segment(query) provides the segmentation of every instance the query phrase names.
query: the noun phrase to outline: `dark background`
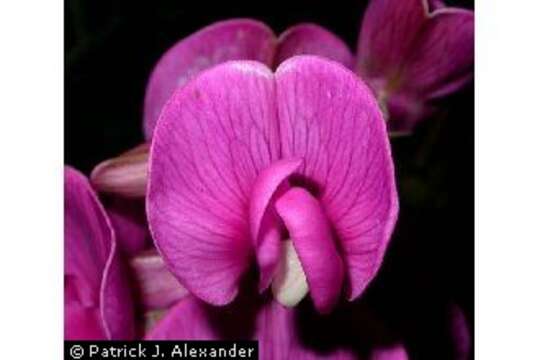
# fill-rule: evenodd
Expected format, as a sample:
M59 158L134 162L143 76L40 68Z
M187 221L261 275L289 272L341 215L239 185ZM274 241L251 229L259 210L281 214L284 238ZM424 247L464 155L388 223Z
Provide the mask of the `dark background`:
M152 68L162 53L180 39L215 21L235 17L249 17L264 21L278 34L297 22L315 22L329 29L346 41L354 50L360 21L367 1L273 1L269 2L207 1L101 2L93 0L70 0L65 2L65 162L88 174L96 164L142 142L142 107L146 82ZM472 329L474 305L474 91L471 83L467 88L443 101L439 113L419 126L413 136L393 139L392 143L398 178L401 210L397 227L381 271L362 299L397 333L405 340L414 358L437 359L449 358L445 329L445 316L450 302L462 306ZM472 1L447 1L453 5L472 8Z

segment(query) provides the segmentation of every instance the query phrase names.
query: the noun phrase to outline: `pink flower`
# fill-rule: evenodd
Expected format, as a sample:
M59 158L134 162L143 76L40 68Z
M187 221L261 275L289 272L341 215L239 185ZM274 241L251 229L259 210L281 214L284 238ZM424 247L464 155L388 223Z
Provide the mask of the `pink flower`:
M118 251L114 232L109 219L86 177L74 169L65 167L65 268L64 272L65 290L65 338L94 340L103 339L130 339L135 335L133 305L128 281Z
M150 142L157 119L163 107L174 91L204 70L221 63L232 60L252 60L261 62L272 68L291 56L303 54L320 55L339 62L352 69L354 61L353 55L345 44L337 37L323 28L313 24L300 24L292 27L277 37L269 27L258 21L246 19L233 19L212 24L181 40L169 49L159 60L153 70L148 83L144 103L144 119L143 124L146 141ZM101 192L112 193L126 197L144 197L146 191L147 175L148 145L143 144L117 157L106 161L98 165L91 174L92 184Z
M154 133L151 150L147 202L147 214L153 239L170 270L192 294L211 304L224 305L236 298L241 280L254 260L258 264L260 292L271 287L276 299L287 306L294 306L308 293L319 312L330 312L344 290L349 300L357 298L373 278L380 266L397 217L398 204L392 159L384 120L371 91L352 73L339 64L316 57L300 56L283 62L274 73L261 63L242 61L226 63L207 70L178 90L164 108Z
M459 89L471 79L474 60L474 13L469 10L445 7L441 0L371 0L364 15L358 40L357 55L357 72L371 86L382 105L386 108L390 131L410 132L416 124L432 112L433 102Z
M155 66L148 84L144 104L144 129L146 141L150 141L157 120L164 105L174 91L205 69L230 60L255 60L274 68L289 57L305 54L316 55L340 62L346 67L353 68L371 88L383 109L391 133L409 133L422 120L433 113L437 101L468 83L472 77L474 57L474 14L469 10L445 7L441 0L372 0L365 13L358 40L356 61L345 43L329 31L315 24L300 24L290 28L278 37L264 24L254 20L236 19L219 22L209 26L180 41L165 53ZM99 191L110 192L129 197L142 197L146 192L148 145L141 145L135 149L98 165L91 175L93 184Z

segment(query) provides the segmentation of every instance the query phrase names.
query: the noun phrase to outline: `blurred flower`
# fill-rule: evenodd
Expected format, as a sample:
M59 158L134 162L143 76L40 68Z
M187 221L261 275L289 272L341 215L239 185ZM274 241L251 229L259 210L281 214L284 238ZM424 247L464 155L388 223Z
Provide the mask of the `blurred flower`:
M132 271L134 282L138 295L139 301L144 312L148 312L166 309L173 305L179 300L186 296L188 292L168 270L165 265L163 259L154 248L142 252L130 259L130 267Z
M233 19L212 24L181 40L168 50L156 64L149 79L144 102L144 131L146 141L150 142L158 118L163 107L174 91L204 70L221 63L232 60L252 60L261 62L273 68L286 59L294 55L307 54L320 55L339 62L348 67L352 67L354 62L353 55L345 44L333 34L321 27L313 24L300 24L290 28L278 37L264 23L247 19ZM145 196L147 176L148 145L143 144L119 156L99 164L92 173L91 178L93 185L101 192L112 193L125 197L141 197Z
M126 198L139 198L144 197L146 189L147 177L147 167L149 144L144 143L114 158L102 162L94 168L90 177L93 186L101 192L114 194Z
M311 312L309 308L289 309L274 301L246 294L226 308L214 308L191 296L177 303L144 337L148 340L225 340L252 339L258 341L260 359L267 360L297 359L302 360L329 359L339 360L351 359L394 360L408 360L407 353L403 345L391 338L381 322L371 314L358 311L335 313L331 316L322 318Z
M432 102L455 91L468 82L473 77L474 49L474 13L469 10L445 7L441 0L371 0L364 15L358 40L357 55L357 71L371 86L382 106L386 109L390 131L401 132L409 132L420 121L433 111Z
M134 335L134 314L132 298L127 277L120 258L113 228L104 209L85 176L70 167L65 168L65 267L64 271L65 293L64 305L65 317L65 338L94 340L103 339L131 339Z
M469 326L462 310L459 306L452 304L449 311L450 321L450 334L452 346L454 353L453 355L455 360L466 360L470 358L472 351L472 341Z
M155 130L151 148L147 206L149 224L155 244L171 271L192 294L211 304L224 306L236 297L241 280L255 256L259 271L259 290L263 291L271 286L276 300L288 306L295 306L308 292L318 312L329 312L338 300L344 287L349 300L357 298L373 278L380 266L397 217L398 204L391 153L382 115L369 89L354 74L338 64L317 57L299 56L282 63L274 73L260 62L230 62L208 70L177 91L167 103Z
M149 249L153 246L149 232L146 217L144 200L140 199L129 199L117 197L104 197L103 202L116 234L117 241L122 252L126 255L130 257L138 254L142 251Z

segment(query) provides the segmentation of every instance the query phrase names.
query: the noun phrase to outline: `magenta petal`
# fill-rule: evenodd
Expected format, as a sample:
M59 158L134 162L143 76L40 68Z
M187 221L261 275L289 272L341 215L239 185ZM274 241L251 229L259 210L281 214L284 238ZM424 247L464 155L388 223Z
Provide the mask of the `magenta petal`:
M474 13L468 10L448 8L442 8L429 15L429 19L417 39L415 47L403 68L403 87L402 91L416 92L427 98L435 98L443 96L455 91L467 83L472 77L472 71L474 59Z
M317 309L323 313L330 311L337 301L341 292L344 273L342 261L333 240L331 230L326 217L317 200L305 190L301 188L292 188L276 201L276 210L284 222L299 258L308 282L310 294Z
M279 186L302 165L302 159L295 159L293 160L281 160L274 163L269 167L261 172L253 186L250 202L250 208L251 234L253 239L257 239L259 236L260 227L265 213L269 205Z
M154 135L150 158L150 174L147 198L147 212L151 231L156 245L172 272L189 291L207 302L217 305L226 304L235 297L240 279L250 262L253 252L249 226L249 197L258 172L268 166L277 157L279 144L275 105L275 86L272 72L264 65L254 62L229 62L206 71L175 93L164 109Z
M451 339L456 360L465 360L469 358L471 354L471 335L467 321L463 312L461 308L456 305L452 305L450 312L450 327Z
M207 27L180 41L165 53L155 67L149 80L146 92L144 111L144 130L146 139L150 141L157 120L164 105L176 89L203 70L229 60L254 60L262 62L270 66L274 55L276 41L273 32L264 24L256 21L245 19L235 19L216 23Z
M432 11L446 7L444 1L440 0L428 0L428 7L430 11Z
M259 311L256 321L256 326L257 332L255 337L259 342L260 356L261 360L270 359L321 360L325 359L340 360L352 360L358 358L352 351L341 348L334 349L326 352L318 352L302 342L297 327L297 320L294 309L287 308L272 300L271 302L265 303Z
M276 216L272 204L279 193L278 188L284 189L285 181L293 172L297 170L302 163L300 159L282 160L274 163L268 168L262 171L259 175L253 187L250 199L250 222L251 234L256 250L256 254L260 275L260 290L266 289L269 285L279 259L282 228L279 225L279 220Z
M217 340L218 336L213 329L211 324L206 314L204 303L191 296L189 296L180 301L173 307L166 314L145 336L145 340Z
M64 205L65 221L64 233L65 245L65 274L71 277L71 283L75 284L81 303L89 305L97 305L99 301L99 295L103 272L111 253L112 245L114 241L114 233L108 218L101 204L85 176L74 169L66 166L65 173L65 201Z
M103 330L99 309L84 306L79 304L72 303L64 305L65 328L65 332L64 336L65 340L106 340L107 338Z
M315 24L306 23L297 25L290 28L280 35L278 49L276 54L275 63L276 66L290 57L297 55L315 55L339 62L350 69L353 66L354 58L347 45L338 37L324 28Z
M371 357L371 360L408 360L409 358L405 349L401 344L394 345L385 347L381 347L374 350Z
M279 116L282 141L282 158L304 158L304 164L294 182L298 186L304 186L321 201L322 207L332 226L347 270L350 288L349 298L356 298L373 278L380 266L397 218L398 202L392 158L384 120L370 89L354 74L338 64L313 57L306 56L293 58L283 63L276 72Z
M247 337L259 341L259 359L264 360L279 360L286 359L305 360L326 359L341 360L356 359L355 355L350 351L343 349L338 349L321 353L303 344L296 330L294 309L288 309L273 301L261 305L254 308L249 303L244 311L238 311L227 314L222 311L219 315L207 308L205 304L192 297L187 297L172 308L161 321L156 324L144 338L148 340L221 340L229 338L235 339L234 335L237 331L238 324L245 325L251 321L251 315L255 316L253 329Z
M186 296L188 292L168 270L161 256L154 250L150 250L139 254L130 260L130 264L132 269L143 307L147 310L151 310L167 308Z
M65 175L65 272L70 306L77 308L74 293L78 293L78 301L81 306L100 311L103 330L108 339L128 339L132 337L134 332L133 311L132 301L127 278L117 253L115 238L110 222L97 196L91 187L87 178L76 170L66 167ZM68 327L77 322L69 317L72 315L81 316L85 319L90 319L91 313L78 311L66 313L66 334L73 331Z
M447 7L439 0L372 0L365 13L358 43L358 72L363 78L367 79L379 98L387 107L392 131L410 131L418 121L429 115L432 109L425 103L455 91L466 84L472 77L474 57L474 15L472 11Z
M128 278L126 269L120 259L120 253L113 248L113 250L104 271L102 287L100 296L101 308L101 314L103 319L105 331L110 339L117 340L129 340L134 338L135 334L133 296L131 289L128 285Z
M414 45L418 33L424 24L426 16L425 0L371 0L364 14L357 48L358 64L361 75L371 79L383 77L388 81L398 75L401 66L410 49Z
M111 198L109 203L105 205L115 232L117 241L122 251L130 257L153 245L149 234L144 205L144 199Z
M249 264L253 249L250 237L249 203L253 187L260 172L279 159L303 159L304 163L291 178L295 186L304 187L320 200L334 230L348 270L351 298L358 296L374 276L381 263L397 214L397 199L391 155L384 121L370 90L352 73L338 63L311 56L297 56L280 65L275 76L262 64L251 62L229 62L206 71L175 93L164 109L153 140L150 159L150 177L147 198L147 210L151 231L157 247L173 273L188 290L203 300L216 305L226 304L235 297L240 279ZM276 244L275 227L273 240L265 243Z

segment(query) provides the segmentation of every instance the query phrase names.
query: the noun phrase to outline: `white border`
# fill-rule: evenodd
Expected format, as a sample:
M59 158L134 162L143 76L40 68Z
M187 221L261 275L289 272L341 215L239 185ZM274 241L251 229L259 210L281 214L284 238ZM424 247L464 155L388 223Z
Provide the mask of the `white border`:
M476 184L477 253L476 257L477 303L476 319L477 359L540 359L539 333L540 315L540 169L540 58L539 35L540 13L537 1L477 0L476 14L477 32L476 83L477 87ZM62 290L63 238L62 137L63 113L62 2L33 0L1 3L0 14L0 127L2 131L0 143L0 243L0 320L1 358L62 358Z
M5 1L0 4L0 193L0 359L62 359L63 317L63 229L63 157L62 148L63 100L63 24L62 1Z
M477 293L476 312L477 358L489 360L496 359L540 359L540 212L538 208L540 201L540 66L540 11L538 1L479 0L476 9L476 87L477 112L476 145L476 200L477 240L476 267Z

